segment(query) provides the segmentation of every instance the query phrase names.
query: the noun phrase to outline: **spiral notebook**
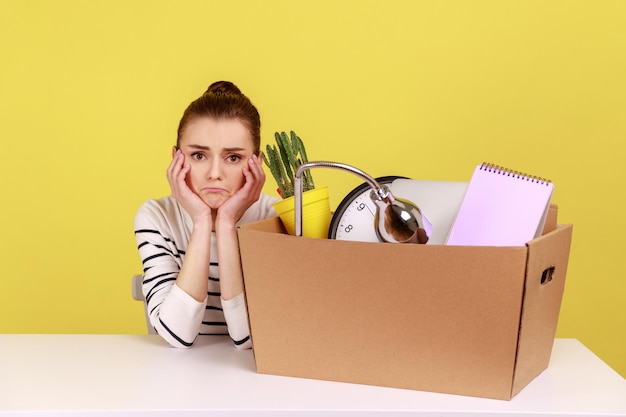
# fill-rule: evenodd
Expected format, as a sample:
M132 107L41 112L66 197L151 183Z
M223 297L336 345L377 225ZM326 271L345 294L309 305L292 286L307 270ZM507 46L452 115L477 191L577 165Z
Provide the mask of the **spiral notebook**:
M552 183L548 180L484 162L476 167L456 217L446 240L446 245L491 246L522 246L540 235L545 223L554 187Z

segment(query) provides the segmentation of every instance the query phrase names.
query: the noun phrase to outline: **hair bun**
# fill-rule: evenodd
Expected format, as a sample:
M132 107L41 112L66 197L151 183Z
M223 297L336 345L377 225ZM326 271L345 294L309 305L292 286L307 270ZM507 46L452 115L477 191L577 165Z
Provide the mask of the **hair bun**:
M236 85L231 82L227 81L218 81L211 84L208 88L206 93L223 94L227 94L240 95L242 94L240 90Z

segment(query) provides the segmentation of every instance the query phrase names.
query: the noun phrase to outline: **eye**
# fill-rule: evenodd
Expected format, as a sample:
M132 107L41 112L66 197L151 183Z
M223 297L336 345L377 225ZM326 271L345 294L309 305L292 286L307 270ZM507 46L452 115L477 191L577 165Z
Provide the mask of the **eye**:
M226 159L229 162L234 163L238 163L242 158L240 155L236 154L230 154L232 155L228 155Z
M204 155L203 154L198 152L195 152L191 154L191 158L194 160L199 160L197 161L204 159Z

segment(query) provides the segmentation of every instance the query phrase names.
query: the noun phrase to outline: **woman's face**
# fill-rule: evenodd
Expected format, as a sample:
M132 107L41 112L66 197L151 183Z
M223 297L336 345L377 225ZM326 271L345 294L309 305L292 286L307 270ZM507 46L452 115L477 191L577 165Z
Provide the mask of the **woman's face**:
M242 187L245 181L243 170L253 154L253 148L251 136L247 128L241 121L234 119L225 119L217 120L205 117L191 119L185 128L179 142L180 149L185 157L185 164L190 164L190 171L187 177L188 186L211 208L217 209L232 195Z

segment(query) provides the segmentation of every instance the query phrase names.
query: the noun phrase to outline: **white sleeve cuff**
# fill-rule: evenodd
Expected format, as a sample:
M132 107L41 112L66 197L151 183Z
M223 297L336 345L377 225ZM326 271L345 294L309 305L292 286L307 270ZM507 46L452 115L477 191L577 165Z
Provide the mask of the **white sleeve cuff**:
M243 293L231 299L227 300L222 299L221 301L226 322L228 327L228 331L238 349L248 349L252 347L249 328L247 310L244 294Z
M168 295L161 306L159 317L161 323L156 326L160 334L174 345L192 343L197 337L202 321L206 304L206 299L201 302L197 301L174 283ZM168 330L158 328L162 327L161 322Z

